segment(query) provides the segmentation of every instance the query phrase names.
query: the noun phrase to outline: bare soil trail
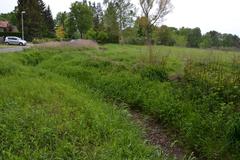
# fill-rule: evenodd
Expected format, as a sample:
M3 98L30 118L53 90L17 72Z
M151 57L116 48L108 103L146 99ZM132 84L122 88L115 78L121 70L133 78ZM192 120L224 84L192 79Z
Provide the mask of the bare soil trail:
M177 141L177 136L174 132L167 128L161 125L158 121L151 117L143 114L139 111L133 110L128 111L130 112L133 121L144 130L144 137L148 142L150 144L160 148L164 151L163 152L171 157L173 157L178 160L189 159L193 160L197 159L193 156L193 153L192 153L185 148Z

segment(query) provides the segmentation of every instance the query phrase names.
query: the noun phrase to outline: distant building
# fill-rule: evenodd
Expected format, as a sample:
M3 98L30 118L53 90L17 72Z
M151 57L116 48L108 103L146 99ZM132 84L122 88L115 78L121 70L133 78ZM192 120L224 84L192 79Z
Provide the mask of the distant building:
M7 21L0 21L0 32L9 32L11 30L11 26L9 22Z
M0 21L0 32L18 32L17 27L12 25L7 21Z

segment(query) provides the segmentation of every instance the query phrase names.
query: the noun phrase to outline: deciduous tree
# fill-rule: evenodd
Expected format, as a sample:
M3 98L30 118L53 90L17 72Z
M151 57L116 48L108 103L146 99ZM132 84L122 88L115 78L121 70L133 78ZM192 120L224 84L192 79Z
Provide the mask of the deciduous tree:
M128 27L132 26L133 22L133 17L135 16L136 10L134 6L130 1L131 0L105 0L104 3L110 3L114 5L116 10L117 20L117 21L119 25L119 41L122 45L124 42L123 30L127 28Z
M72 3L70 10L71 10L71 14L73 17L78 31L80 32L81 37L82 39L84 35L91 27L92 29L93 23L93 14L91 9L87 4L87 2L83 1L85 2L76 2Z
M172 8L171 0L140 0L140 5L143 13L147 20L146 33L147 39L147 43L149 47L149 60L151 63L152 59L152 39L151 35L153 27L156 23L161 22L166 15L169 14L173 7Z

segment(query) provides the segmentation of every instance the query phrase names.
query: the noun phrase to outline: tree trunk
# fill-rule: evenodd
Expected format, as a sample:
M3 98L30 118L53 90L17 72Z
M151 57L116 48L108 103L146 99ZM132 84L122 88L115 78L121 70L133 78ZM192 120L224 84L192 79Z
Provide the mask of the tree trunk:
M83 39L83 34L84 33L80 32L80 38Z
M124 39L122 31L120 29L119 36L119 42L122 46L124 43Z
M120 18L119 27L119 42L122 46L124 43L123 30L122 22L122 18Z

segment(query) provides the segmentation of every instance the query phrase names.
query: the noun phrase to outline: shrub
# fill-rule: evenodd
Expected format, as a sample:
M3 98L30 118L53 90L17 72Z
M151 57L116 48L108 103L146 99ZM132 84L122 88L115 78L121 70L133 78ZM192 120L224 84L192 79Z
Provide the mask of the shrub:
M0 32L0 37L13 36L20 37L23 35L19 32Z
M108 39L108 34L105 32L101 31L97 33L97 38L96 39L98 43L106 43Z
M232 121L229 121L232 123L229 123L230 127L228 133L228 139L230 146L231 149L239 149L240 145L240 115L238 114L235 116L234 116Z
M166 69L163 67L155 65L150 65L145 67L143 67L145 68L141 70L141 74L142 78L147 78L151 80L158 80L162 82L167 80L168 79L168 75Z
M97 32L96 32L92 29L91 29L87 31L86 36L87 39L96 40L97 38Z

